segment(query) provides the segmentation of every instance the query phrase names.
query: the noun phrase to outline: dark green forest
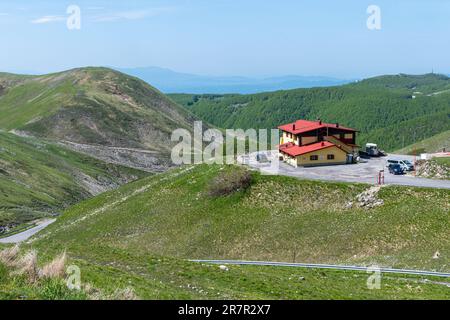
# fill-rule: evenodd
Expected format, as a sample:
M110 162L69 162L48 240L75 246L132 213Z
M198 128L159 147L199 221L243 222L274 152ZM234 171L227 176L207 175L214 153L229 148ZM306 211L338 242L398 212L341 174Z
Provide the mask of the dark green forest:
M172 99L186 107L206 122L221 128L272 128L299 119L315 120L319 118L327 122L336 122L359 130L358 143L375 142L388 151L395 150L450 129L450 78L437 74L430 74L414 76L401 74L392 76L380 76L341 86L323 88L301 89L246 95L231 94L227 95L200 95L178 94L169 95Z

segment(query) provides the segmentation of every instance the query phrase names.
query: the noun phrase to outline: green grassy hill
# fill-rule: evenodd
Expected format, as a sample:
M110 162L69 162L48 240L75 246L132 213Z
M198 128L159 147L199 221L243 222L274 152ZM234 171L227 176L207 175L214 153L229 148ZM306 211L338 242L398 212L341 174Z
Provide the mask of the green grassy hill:
M234 259L372 265L448 271L450 259L449 215L450 191L392 186L382 188L378 195L384 204L368 210L355 205L357 196L370 187L362 184L329 183L274 176L262 176L253 171L251 186L233 191L214 190L219 177L226 184L243 172L241 167L203 165L174 169L162 174L148 176L140 171L106 163L67 149L54 141L66 140L82 144L145 149L163 154L170 152L170 133L175 128L191 128L196 117L142 81L105 68L85 68L44 76L20 76L0 73L0 129L29 133L37 138L26 138L0 131L0 224L19 223L65 211L56 221L21 247L37 249L41 259L48 260L66 250L71 263L81 267L83 284L91 284L109 298L118 289L134 288L140 298L205 298L210 299L351 298L448 298L448 287L411 276L385 276L382 290L367 290L367 273L263 267L232 267L226 272L215 266L186 262L194 258ZM414 78L402 75L394 87L385 88L393 79L375 79L341 87L290 91L244 96L173 96L206 120L221 127L272 126L298 118L314 118L319 116L328 121L336 121L362 129L362 137L381 139L380 145L394 148L401 132L428 125L416 138L448 130L449 98L447 91L448 79L435 75ZM59 281L42 282L31 285L22 277L13 273L0 260L0 298L90 298L89 289L77 294L67 292ZM116 189L92 196L138 178L142 178Z
M358 86L366 86L370 88L375 88L402 89L413 90L418 94L432 94L450 89L449 80L449 76L438 74L434 74L414 75L401 74L395 75L387 75L375 77L363 80L358 83Z
M367 189L368 185L306 181L283 177L253 175L253 182L249 189L226 196L214 197L210 195L211 181L220 175L227 175L242 169L232 166L228 167L199 165L172 170L166 173L145 178L71 207L55 223L33 238L31 245L46 256L54 256L64 249L82 269L87 281L107 291L131 284L139 296L149 298L328 298L395 297L396 290L401 293L398 297L415 297L407 289L412 283L393 280L398 286L388 284L385 291L368 291L365 286L366 273L311 271L286 268L279 269L264 267L231 267L232 272L224 274L218 267L188 263L178 259L199 258L261 260L372 265L448 271L450 259L449 214L450 192L446 190L413 188L392 186L382 188L378 197L384 200L384 205L368 210L347 206L358 194ZM308 285L288 280L304 275ZM438 250L441 256L436 259L432 258ZM421 294L433 296L425 290Z
M450 150L450 130L446 131L426 139L419 142L398 150L394 153L403 154L413 154L415 153L419 155L421 153L430 153L439 152L444 149L448 151Z
M164 153L170 152L170 135L173 129L178 128L191 129L194 116L174 103L161 93L143 81L106 68L81 68L53 74L38 76L20 76L0 73L0 129L24 131L36 136L59 140L66 140L78 143L124 147L143 148Z
M105 163L87 156L76 153L54 144L31 138L22 138L8 133L0 132L0 226L20 224L38 218L61 212L70 205L104 191L113 189L123 184L147 175L137 170Z
M9 269L0 263L0 299L44 299L48 300L81 299L242 299L407 299L449 299L448 288L442 284L442 279L427 277L427 280L415 276L383 275L380 290L368 290L367 279L370 274L363 272L320 270L313 270L278 267L230 266L228 271L219 270L219 266L187 262L183 260L147 255L135 255L119 249L112 252L105 252L101 255L92 256L82 255L69 259L68 263L80 267L82 274L82 290L72 292L61 279L45 279L33 284L27 282L26 277L12 274ZM132 296L125 293L133 292Z
M358 142L362 144L369 142L377 143L388 152L435 135L450 129L450 78L433 73L421 76L400 75L378 77L342 86L323 88L301 89L249 95L170 95L171 98L190 109L194 113L208 123L224 128L274 128L281 124L291 122L297 119L321 119L328 122L338 122L360 130Z

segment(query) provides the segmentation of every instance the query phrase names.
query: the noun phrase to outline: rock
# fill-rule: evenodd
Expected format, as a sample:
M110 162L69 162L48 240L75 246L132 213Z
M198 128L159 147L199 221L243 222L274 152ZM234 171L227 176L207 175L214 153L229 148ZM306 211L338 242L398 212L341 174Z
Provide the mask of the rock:
M446 166L441 165L435 161L431 160L418 160L416 163L416 175L418 176L439 179L449 179L450 177L450 172L448 167Z
M433 256L433 259L439 259L440 257L440 252L438 251L437 250Z
M220 270L225 271L229 271L229 268L228 267L224 265L220 265L219 268Z
M370 209L384 204L383 200L377 198L378 193L381 188L380 186L373 186L360 194L356 196L357 204L358 206L365 209ZM348 205L351 203L347 204Z

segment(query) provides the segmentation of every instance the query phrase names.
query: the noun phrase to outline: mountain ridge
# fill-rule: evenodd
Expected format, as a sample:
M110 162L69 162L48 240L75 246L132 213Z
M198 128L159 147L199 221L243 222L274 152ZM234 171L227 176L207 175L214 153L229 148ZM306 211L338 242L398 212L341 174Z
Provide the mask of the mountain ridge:
M309 88L309 87L339 85L353 81L323 76L305 76L293 75L266 77L259 78L238 76L210 76L176 72L167 68L151 67L144 67L142 68L116 68L117 70L137 77L153 85L165 93L178 93L215 94L238 93L244 94L255 93L285 89L291 89L304 87Z
M170 153L173 143L170 138L174 129L181 128L192 131L193 123L197 118L188 110L178 105L158 90L138 78L132 77L111 69L98 67L72 69L67 71L37 76L23 76L0 73L0 85L3 89L0 93L0 129L24 133L41 138L57 141L67 141L79 144L83 144L142 149L159 152L165 160Z

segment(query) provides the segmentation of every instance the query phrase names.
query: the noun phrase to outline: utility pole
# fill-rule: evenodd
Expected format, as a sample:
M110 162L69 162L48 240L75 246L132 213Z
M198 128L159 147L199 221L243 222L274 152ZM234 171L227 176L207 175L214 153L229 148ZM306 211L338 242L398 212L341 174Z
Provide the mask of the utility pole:
M416 169L415 171L417 159L416 145L417 141L416 140L416 136L417 130L426 127L424 126L420 126L422 127L415 128L414 133L413 139L414 143L413 153L414 155L414 175L416 175Z

